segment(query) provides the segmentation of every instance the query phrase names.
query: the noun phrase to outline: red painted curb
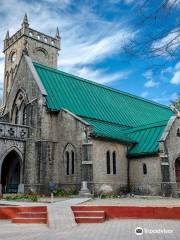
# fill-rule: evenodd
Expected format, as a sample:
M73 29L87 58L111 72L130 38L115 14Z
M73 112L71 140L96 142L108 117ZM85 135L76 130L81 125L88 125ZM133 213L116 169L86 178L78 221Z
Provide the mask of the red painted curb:
M110 219L119 218L133 218L152 219L180 219L180 207L162 207L154 206L150 207L144 206L88 206L82 206L78 205L80 206L72 206L73 213L75 211L105 211L106 218ZM85 212L84 212L84 216L86 216Z

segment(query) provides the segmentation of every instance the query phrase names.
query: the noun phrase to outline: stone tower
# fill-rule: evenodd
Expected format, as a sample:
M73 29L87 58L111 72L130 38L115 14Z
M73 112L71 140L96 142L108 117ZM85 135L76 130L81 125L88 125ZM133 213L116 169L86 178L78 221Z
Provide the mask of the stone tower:
M20 60L23 51L32 58L32 60L42 63L51 67L57 67L58 53L60 49L60 37L58 28L57 27L55 38L42 33L30 28L29 25L27 15L25 14L21 27L13 36L10 36L8 30L4 42L4 48L5 60L4 83L4 94L3 98L4 104L9 93L13 82L13 78Z

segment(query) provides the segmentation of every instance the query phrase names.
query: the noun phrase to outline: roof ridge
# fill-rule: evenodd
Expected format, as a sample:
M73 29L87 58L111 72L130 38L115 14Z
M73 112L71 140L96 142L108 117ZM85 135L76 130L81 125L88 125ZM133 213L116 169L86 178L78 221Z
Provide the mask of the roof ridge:
M146 99L136 95L132 94L116 89L113 88L99 83L94 82L91 80L86 79L69 73L67 73L58 69L41 64L37 62L33 61L33 64L37 65L42 68L47 69L54 72L60 73L68 77L73 77L80 81L83 81L89 84L91 84L99 87L104 88L110 91L111 91L128 96L132 98L136 98L137 99L154 105L171 110L170 107L167 106L153 101L151 100Z
M167 125L168 120L162 120L164 121L155 122L150 124L140 125L142 126L133 127L132 129L127 129L127 132L125 129L125 131L126 133L131 134L131 133L146 129L154 128L163 126ZM128 131L129 130L129 133Z
M120 126L122 127L131 128L135 128L133 126L125 125L117 123L104 120L95 118L88 117L80 115L77 115L80 117L84 119L87 119L100 122L107 123Z

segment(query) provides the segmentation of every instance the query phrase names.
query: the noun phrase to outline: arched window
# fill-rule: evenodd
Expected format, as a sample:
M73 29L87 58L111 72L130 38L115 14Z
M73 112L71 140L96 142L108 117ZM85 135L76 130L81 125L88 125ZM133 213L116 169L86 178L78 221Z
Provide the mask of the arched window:
M14 53L11 53L11 61L13 64L16 60L16 52L12 52Z
M11 117L11 121L16 124L28 124L26 123L27 113L26 109L27 103L27 99L26 95L24 91L20 89L17 93L16 98L15 96L14 102L12 108Z
M14 111L15 111L14 115L15 113L15 121L14 119L15 124L18 124L19 122L19 112L17 107L16 106Z
M177 136L180 137L180 128L178 128L177 131Z
M35 52L39 53L37 54L43 57L49 56L48 55L48 53L46 49L40 47L36 47L34 51Z
M69 175L69 153L70 152L66 151L66 174Z
M116 172L116 152L114 150L113 155L113 173L115 176Z
M110 151L107 151L106 154L106 164L107 170L107 174L110 174L111 173L110 160Z
M74 174L74 151L71 151L71 174Z
M24 125L28 124L27 123L27 108L25 105L23 109L22 123Z
M73 145L69 144L67 144L67 146L65 148L64 153L65 161L66 175L74 175L75 173L76 166L75 163L75 149Z
M143 165L143 174L146 175L147 173L147 167L145 163Z

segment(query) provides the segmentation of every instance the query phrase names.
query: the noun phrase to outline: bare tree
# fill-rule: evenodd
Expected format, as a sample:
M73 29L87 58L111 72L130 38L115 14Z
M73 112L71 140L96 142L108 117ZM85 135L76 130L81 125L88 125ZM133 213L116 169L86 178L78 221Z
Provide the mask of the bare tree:
M171 101L171 105L175 107L179 112L180 110L180 93L179 95L175 101Z
M141 36L141 38L134 40L134 39L124 47L125 53L133 57L147 57L152 59L160 57L165 57L164 60L169 61L176 60L179 54L180 40L180 0L163 0L159 1L147 0L142 0L133 10L133 12L136 12L136 22L137 30L143 34L143 40Z

